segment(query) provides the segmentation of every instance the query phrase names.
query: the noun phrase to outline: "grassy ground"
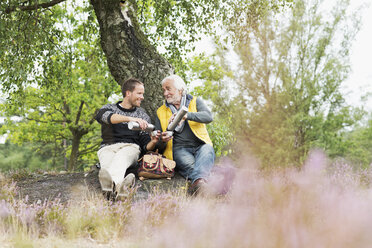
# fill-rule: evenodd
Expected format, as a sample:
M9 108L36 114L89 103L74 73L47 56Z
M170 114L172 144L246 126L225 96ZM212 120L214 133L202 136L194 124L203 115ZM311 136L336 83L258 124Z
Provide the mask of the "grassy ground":
M73 200L63 204L57 200L30 204L15 197L16 186L6 179L1 179L0 204L0 243L2 247L258 247L369 247L372 242L372 216L369 211L372 209L371 170L355 171L345 163L328 164L327 160L321 153L313 153L302 169L284 169L261 172L252 164L247 163L237 171L231 189L226 193L226 177L216 176L210 180L209 189L206 195L197 197L190 197L182 192L154 193L146 200L136 201L129 200L113 203L105 200L99 195L89 194L78 200ZM216 197L219 191L227 194Z

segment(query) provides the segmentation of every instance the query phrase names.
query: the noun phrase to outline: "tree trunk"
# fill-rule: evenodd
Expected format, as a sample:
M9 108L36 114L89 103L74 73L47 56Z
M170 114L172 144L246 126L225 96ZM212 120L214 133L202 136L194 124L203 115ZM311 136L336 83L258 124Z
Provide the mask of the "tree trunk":
M70 128L71 131L73 136L72 143L71 152L70 157L68 163L68 169L69 171L73 171L77 168L76 167L77 160L79 156L79 148L82 137L87 133L87 131L83 129L82 130L79 128L76 129Z
M173 69L169 62L162 57L150 43L145 35L142 31L136 17L136 6L132 5L129 0L126 1L126 7L121 7L119 0L90 0L93 6L100 26L101 44L103 50L106 56L109 68L115 80L121 85L127 79L131 77L139 78L145 85L145 99L142 105L154 121L155 110L161 105L163 99L160 82L166 76L173 73Z

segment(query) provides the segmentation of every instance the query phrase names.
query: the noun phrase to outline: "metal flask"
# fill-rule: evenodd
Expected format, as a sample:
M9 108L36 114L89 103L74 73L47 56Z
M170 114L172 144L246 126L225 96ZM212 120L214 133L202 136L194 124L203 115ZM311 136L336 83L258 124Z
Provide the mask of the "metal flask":
M170 122L167 128L168 131L174 131L177 126L185 115L187 112L188 114L188 108L186 106L182 106L177 113L175 117L171 123Z
M139 123L137 122L128 122L128 128L131 130L138 131L143 130L140 127ZM148 124L146 129L144 131L148 132L152 132L155 128L155 126L151 124Z

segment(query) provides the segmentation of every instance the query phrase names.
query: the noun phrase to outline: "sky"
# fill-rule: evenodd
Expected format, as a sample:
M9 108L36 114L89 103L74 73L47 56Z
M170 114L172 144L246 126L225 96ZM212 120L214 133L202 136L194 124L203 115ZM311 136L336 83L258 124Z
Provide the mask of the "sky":
M359 5L364 2L369 4L368 8L364 8L362 14L362 24L361 29L357 35L352 47L351 52L351 61L352 71L349 76L348 80L344 83L344 87L342 89L345 95L347 102L355 106L360 106L364 105L367 110L372 110L372 95L368 102L364 103L360 101L360 97L368 92L372 92L372 65L371 61L372 57L372 1L352 0L351 6L355 7Z

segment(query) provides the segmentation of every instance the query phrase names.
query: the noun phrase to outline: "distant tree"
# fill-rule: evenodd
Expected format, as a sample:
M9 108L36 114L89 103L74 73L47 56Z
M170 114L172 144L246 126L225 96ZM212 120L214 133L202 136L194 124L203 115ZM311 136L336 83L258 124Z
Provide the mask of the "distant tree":
M343 154L346 159L350 161L354 165L366 168L370 167L372 163L372 121L371 116L366 123L363 123L350 131L346 132L345 137L345 143L347 144L347 148Z
M337 156L343 153L346 147L341 132L345 127L353 125L358 116L352 107L346 105L340 90L341 83L347 78L350 69L349 52L353 39L359 28L359 20L354 16L349 17L347 11L348 1L338 1L337 5L332 8L330 15L326 16L321 11L322 1L296 1L291 9L286 12L275 14L268 12L265 18L255 25L239 25L233 20L228 28L234 34L234 50L239 59L235 73L236 89L231 91L231 85L227 89L231 97L219 96L213 104L226 106L230 109L229 116L232 120L230 130L243 141L244 146L248 146L253 153L261 159L263 166L275 166L300 165L310 149L316 147L323 148L333 156ZM225 80L227 86L229 80Z
M8 141L3 144L0 144L0 171L3 172L14 170L21 170L25 169L33 171L43 169L54 169L59 162L59 165L63 164L63 156L57 157L50 154L45 154L41 153L35 145L31 145L25 143L20 146L13 144ZM53 147L50 147L48 143L49 148L48 150L44 149L42 150L45 151L54 152Z

